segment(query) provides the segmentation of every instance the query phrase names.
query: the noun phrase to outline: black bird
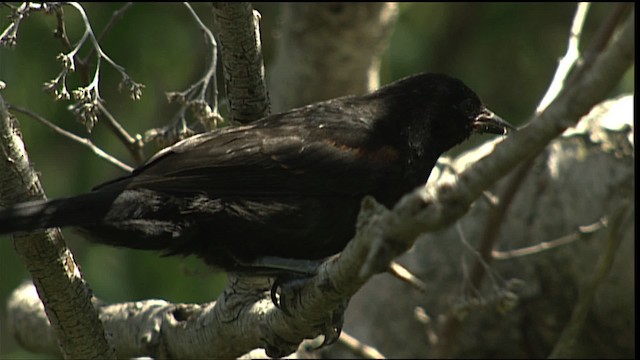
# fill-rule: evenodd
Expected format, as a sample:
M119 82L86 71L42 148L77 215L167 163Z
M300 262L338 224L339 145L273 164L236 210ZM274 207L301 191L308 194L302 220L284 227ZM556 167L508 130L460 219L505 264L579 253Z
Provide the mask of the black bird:
M387 207L393 206L404 194L425 183L439 156L474 133L505 134L511 126L487 109L476 94L459 80L440 74L418 74L397 81L367 95L343 97L313 104L263 118L249 125L232 127L193 136L159 152L131 174L100 185L88 193L68 198L24 203L0 210L0 234L60 226L74 226L86 232L91 240L115 246L161 251L167 254L197 255L210 265L229 271L253 274L273 274L290 269L276 260L319 260L341 251L354 235L356 220L362 197L369 194Z

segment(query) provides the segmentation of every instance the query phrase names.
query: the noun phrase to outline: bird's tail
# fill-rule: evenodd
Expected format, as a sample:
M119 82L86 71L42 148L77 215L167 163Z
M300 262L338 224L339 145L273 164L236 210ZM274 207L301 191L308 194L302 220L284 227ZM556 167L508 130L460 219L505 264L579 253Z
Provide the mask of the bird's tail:
M114 196L108 193L96 192L92 192L73 197L50 200L41 200L22 203L6 208L0 208L0 234L6 234L21 231L25 231L55 227L84 225L94 223L103 217L108 209L108 205L113 201Z

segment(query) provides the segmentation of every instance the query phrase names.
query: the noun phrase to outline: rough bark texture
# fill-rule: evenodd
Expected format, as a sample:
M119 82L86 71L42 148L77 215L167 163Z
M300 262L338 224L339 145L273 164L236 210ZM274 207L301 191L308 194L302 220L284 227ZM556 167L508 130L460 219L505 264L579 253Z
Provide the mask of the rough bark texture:
M229 104L231 119L241 123L247 123L263 117L270 113L270 103L264 79L264 66L261 48L259 25L259 14L254 11L250 3L213 3L213 10L215 21L216 34L221 48L221 54L224 73L226 92Z
M485 305L471 306L455 342L454 350L446 355L453 357L548 357L584 293L584 288L595 275L596 265L607 247L610 235L622 238L612 269L596 292L592 307L573 347L573 353L564 356L604 358L633 357L635 353L634 236L634 200L633 98L629 96L595 109L590 120L581 122L580 128L553 142L545 153L538 157L503 221L498 246L500 250L516 249L559 238L576 232L579 226L593 223L604 216L608 217L609 226L573 243L531 255L494 262L493 279L486 278L479 295ZM386 356L411 358L433 356L433 347L428 338L430 329L438 333L444 316L469 304L471 294L463 292L466 281L462 271L475 261L475 254L463 243L456 226L425 236L400 261L428 284L428 294L422 294L388 275L373 278L354 297L346 314L345 331L367 344L374 346ZM485 229L489 204L480 200L459 223L466 240L475 248ZM496 310L498 303L497 289L506 290L504 280L519 279L525 283L517 292L520 301L512 312L502 314ZM622 226L617 230L611 226L618 211L626 206L630 210L622 217ZM424 309L431 319L428 324L420 322L415 314L416 306ZM453 166L460 168L471 159L462 157ZM492 189L494 194L500 193L508 178ZM609 107L608 117L600 112ZM481 151L468 156L479 157Z
M482 289L480 297L487 305L474 307L469 299L460 297L464 277L460 274L463 254L468 264L475 260L469 248L463 245L455 229L429 235L430 241L421 241L402 261L428 283L430 292L425 296L417 294L395 280L387 283L387 276L376 277L353 299L346 329L361 340L378 347L386 356L427 356L433 354L426 335L428 328L414 318L414 306L421 306L431 317L431 327L439 327L439 315L448 313L451 303L458 303L458 312L471 311L464 320L463 330L454 340L456 344L454 356L545 356L550 352L576 303L576 295L585 279L589 279L604 243L603 238L619 235L610 228L594 234L591 239L536 255L508 260L496 264L496 272L506 279L518 277L526 282L519 292L521 305L505 317L492 310L502 292L494 292L496 287L504 290L508 286L496 275L489 287ZM592 135L576 135L570 139L558 140L539 158L505 221L500 245L511 249L538 241L548 241L575 231L575 226L588 224L602 216L617 220L618 207L614 201L625 201L624 193L633 198L633 150L616 141L595 141ZM168 334L181 347L193 350L199 342L197 358L214 352L219 356L230 355L224 348L230 341L214 344L201 340L217 331L250 348L258 345L258 333L279 337L288 320L301 329L309 324L305 317L284 319L281 312L273 311L268 299L261 293L261 298L229 304L189 305L181 308L176 304L164 313L177 331L187 330L184 326L193 326L202 336L178 338L181 334ZM612 272L613 277L622 266L622 274L617 278L623 285L610 291L605 283L596 294L594 310L597 325L587 327L607 329L597 334L600 340L620 343L621 354L628 356L628 342L624 337L610 338L607 334L622 333L606 322L613 319L626 330L632 316L618 317L620 309L634 309L619 299L633 299L633 275L625 261L633 249L633 222L629 236L629 217L627 213L620 231L625 237ZM632 62L632 52L610 54L604 61L621 60L605 75L605 81L587 80L597 90L589 93L582 87L567 93L569 106L558 106L540 121L574 121L604 95ZM464 177L465 193L478 193L496 179L486 175L486 169L499 169L501 176L510 166L522 160L512 150L508 165L501 166L484 166L485 172ZM486 204L478 201L461 224L466 239L472 243L482 231ZM244 311L252 306L261 318L254 321L267 326L244 329L237 324L238 311L225 311L235 306ZM325 307L329 291L313 293L313 289L306 291L305 306L317 302ZM148 353L158 356L177 353L162 351L166 344L158 343L155 324L150 324L149 345L158 346L161 351ZM543 132L549 140L571 124L551 123L551 127ZM219 311L227 321L208 325L205 311ZM618 182L606 185L593 181L593 169ZM505 141L508 150L529 145L525 136L518 141ZM368 226L371 233L360 236L377 240L389 234ZM418 219L414 216L410 225L433 225L432 219ZM427 207L415 191L409 203ZM615 294L614 301L603 297L602 290ZM633 44L633 35L626 32L626 45ZM354 247L350 246L338 259L344 259ZM378 218L391 218L387 209ZM354 279L344 287L361 285ZM308 316L314 320L323 314L316 312ZM357 277L355 271L344 271L348 276ZM325 79L326 83L336 87L337 82ZM460 211L465 212L469 204L462 204ZM303 335L299 332L294 335L296 341ZM483 166L493 160L483 158ZM227 291L230 296L235 288L229 287ZM446 203L446 210L456 207ZM602 72L595 72L595 76L604 76ZM502 151L502 160L509 156ZM631 340L634 332L631 320ZM478 353L479 348L488 350Z
M67 248L57 228L45 231L14 235L14 244L16 251L22 258L31 276L57 339L60 349L66 358L113 358L113 350L105 338L104 331L92 304L92 294L84 281L71 253ZM4 100L0 96L0 203L4 205L44 198L45 196L39 181L29 162L23 142L15 124L5 106Z
M215 302L204 304L172 304L162 300L149 300L111 304L97 304L96 309L107 333L111 334L110 341L116 345L116 358L143 357L184 359L217 357L224 358L234 358L249 350L262 346L261 330L255 323L262 319L269 308L277 312L261 292L250 294L237 288L238 292L232 293L226 292ZM25 348L35 352L60 356L56 343L56 338L44 315L42 304L38 299L32 284L26 283L13 292L8 303L8 316L16 337ZM247 305L257 298L264 299L252 307ZM255 313L247 316L248 311Z
M273 111L277 112L318 101L349 94L362 94L377 88L379 84L379 73L380 57L386 47L398 14L397 3L318 3L282 3L282 17L278 40L276 57L268 75Z

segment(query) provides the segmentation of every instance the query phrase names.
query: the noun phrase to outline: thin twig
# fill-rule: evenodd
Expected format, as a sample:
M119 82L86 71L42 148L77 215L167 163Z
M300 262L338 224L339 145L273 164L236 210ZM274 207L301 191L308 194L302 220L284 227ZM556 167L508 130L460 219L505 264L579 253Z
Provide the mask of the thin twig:
M622 233L623 223L629 220L629 207L633 207L632 203L628 202L615 211L611 218L611 222L602 254L599 258L590 281L583 285L580 290L580 295L577 303L572 312L571 318L565 327L549 358L569 358L576 357L577 340L584 328L586 320L592 307L596 293L603 281L608 275L611 269L621 243L624 237Z
M10 24L0 35L0 46L5 46L11 48L16 46L17 42L17 35L20 24L30 13L32 11L47 11L52 7L46 3L39 4L39 3L24 2L19 7L7 6L12 9L12 13L10 16Z
M408 284L423 294L427 294L427 287L425 283L400 264L395 261L392 261L388 269L389 273L398 279Z
M416 320L423 324L425 328L426 335L430 345L435 346L438 342L438 335L434 329L433 322L431 318L423 307L418 306L414 308L414 313Z
M209 82L214 79L217 62L217 44L215 38L213 34L208 28L201 20L189 3L185 2L184 5L188 10L205 35L205 39L207 39L212 48L211 59L210 64L205 73L201 78L196 84L202 84L197 96L198 99L204 100L204 96L208 87ZM193 89L196 85L192 86Z
M54 10L56 17L57 22L56 29L54 32L54 36L60 38L67 52L72 50L73 48L67 35L65 22L64 19L64 11L62 7L55 7Z
M57 23L56 29L54 32L54 36L60 39L65 52L69 53L73 51L74 47L71 43L68 37L66 29L66 25L64 17L64 8L61 6L57 7L54 7ZM75 70L79 75L81 79L82 83L89 83L89 68L87 65L86 57L85 59L76 59L74 63L75 63ZM57 76L60 78L66 74L66 71Z
M385 359L384 355L380 353L377 349L361 342L352 336L348 334L344 331L342 331L338 341L341 344L348 348L354 355L361 358L370 359Z
M497 206L490 209L487 216L483 234L481 238L478 251L480 256L472 267L470 274L470 288L479 289L487 269L492 260L491 251L498 241L498 236L505 221L508 210L529 172L531 168L530 164L531 160L521 165L510 181L499 196L500 200Z
M133 2L128 2L123 5L119 10L114 11L110 19L103 30L97 38L97 42L100 43L111 29L117 20L119 20L124 14L131 6ZM85 64L91 56L95 53L96 49L95 47L90 49L89 53L81 61Z
M97 106L101 113L107 121L106 124L127 148L136 163L140 164L144 161L144 157L142 151L144 144L140 136L133 137L126 131L101 102L97 102Z
M89 19L83 7L79 3L75 2L69 2L68 4L73 7L78 11L82 18L85 25L85 31L77 49L79 49L81 44L88 38L92 43L94 48L97 52L99 57L103 58L125 77L125 68L119 65L114 61L102 50L96 37L91 27Z
M480 255L476 260L469 273L468 289L475 291L479 289L484 276L487 272L488 264L492 261L491 252L496 243L508 209L532 167L534 159L530 159L521 165L511 178L504 191L497 206L491 208L488 214L483 235L480 240L478 251ZM548 91L535 112L539 115L558 96L565 85L565 80L572 66L579 57L578 49L579 41L588 5L578 4L570 32L567 52L560 62ZM440 341L434 349L435 357L447 357L451 352L462 326L461 318L452 313L447 316L440 332Z
M508 260L513 258L535 254L564 245L572 243L596 232L607 226L607 220L605 216L596 222L591 224L579 227L577 232L560 238L545 242L541 242L535 245L517 249L504 251L494 250L492 252L492 258L496 260Z
M188 126L185 112L190 109L194 116L206 131L216 128L224 120L220 114L218 104L218 95L216 71L217 67L217 43L213 34L200 18L190 4L185 2L183 4L205 35L205 40L210 47L210 60L204 74L185 91L166 92L168 102L177 102L181 106L168 125L158 128L150 129L145 132L145 142L155 140L164 146L170 145L199 131ZM210 97L210 103L206 101L208 92Z
M27 109L13 105L9 105L9 108L15 111L31 117L40 122L51 129L56 133L68 138L75 142L87 147L95 154L102 159L127 172L133 171L132 167L120 161L107 153L92 143L92 141L88 139L80 137L59 127L43 117Z

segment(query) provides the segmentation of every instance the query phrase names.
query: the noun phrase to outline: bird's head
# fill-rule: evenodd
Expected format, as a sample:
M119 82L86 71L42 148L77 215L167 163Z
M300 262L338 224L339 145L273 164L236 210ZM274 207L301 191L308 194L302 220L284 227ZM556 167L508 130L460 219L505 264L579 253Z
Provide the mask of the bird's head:
M380 100L385 104L385 111L395 115L384 117L392 120L395 124L385 124L399 129L401 141L409 144L410 151L419 157L425 154L435 154L439 155L465 140L475 133L507 134L515 128L488 109L482 102L476 93L459 80L442 74L431 74L423 73L402 79L385 86L370 95Z

